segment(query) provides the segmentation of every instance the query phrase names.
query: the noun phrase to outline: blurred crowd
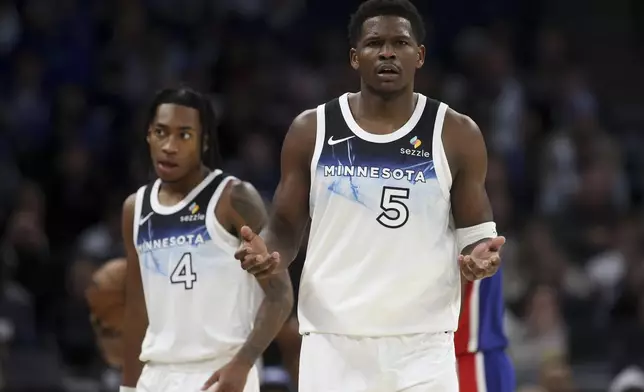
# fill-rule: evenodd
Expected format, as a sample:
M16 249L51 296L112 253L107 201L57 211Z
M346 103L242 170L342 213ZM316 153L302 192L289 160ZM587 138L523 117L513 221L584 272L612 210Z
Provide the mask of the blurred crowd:
M122 255L120 216L123 199L150 179L144 116L154 91L183 82L212 94L221 115L220 144L228 171L254 184L269 202L279 177L279 147L291 120L301 111L360 86L348 63L348 44L344 28L357 2L310 0L56 0L1 0L0 5L0 273L0 390L107 391L119 382L117 373L108 371L96 348L83 293L93 271L108 259ZM427 65L417 74L416 89L472 117L484 132L489 150L488 192L499 229L508 239L504 255L504 285L507 307L506 328L520 384L528 390L549 392L604 391L627 378L644 390L644 217L642 210L644 160L640 152L644 134L627 133L608 118L583 65L560 28L539 23L539 15L524 7L534 2L460 0L417 6L437 16L431 24ZM265 359L267 379L279 380L279 355L272 348Z

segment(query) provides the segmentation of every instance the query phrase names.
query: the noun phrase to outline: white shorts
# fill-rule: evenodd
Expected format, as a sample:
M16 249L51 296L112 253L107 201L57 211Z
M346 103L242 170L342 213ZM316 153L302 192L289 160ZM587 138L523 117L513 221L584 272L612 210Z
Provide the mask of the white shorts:
M149 363L144 366L136 388L136 392L199 392L204 384L216 370L225 365L225 362L217 361L206 361L193 364L167 364ZM253 367L249 373L245 387L243 392L260 392L260 387L259 376L257 368ZM217 384L215 384L209 391L215 390Z
M420 334L386 337L353 337L340 335L311 333L304 335L302 343L299 377L299 392L458 392L458 383L453 338L453 333Z

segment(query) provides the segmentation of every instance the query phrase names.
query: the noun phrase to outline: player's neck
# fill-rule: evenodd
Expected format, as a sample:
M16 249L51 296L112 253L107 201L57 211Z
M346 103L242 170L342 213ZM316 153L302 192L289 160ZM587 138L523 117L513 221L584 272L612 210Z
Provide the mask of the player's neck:
M363 86L356 100L357 105L356 109L360 116L372 120L386 119L390 122L403 124L408 121L414 110L416 105L417 98L414 93L412 85L402 91L388 95L383 95Z
M197 185L201 183L208 174L209 173L209 169L203 165L198 169L200 170L195 170L191 173L187 175L183 178L179 180L171 182L162 182L162 187L165 192L174 195L181 197L185 196L193 190Z

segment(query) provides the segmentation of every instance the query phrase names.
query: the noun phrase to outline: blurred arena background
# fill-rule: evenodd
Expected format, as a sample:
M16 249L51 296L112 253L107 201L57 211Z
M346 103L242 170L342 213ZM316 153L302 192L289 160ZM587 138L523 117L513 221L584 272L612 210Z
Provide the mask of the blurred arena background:
M91 273L106 260L121 255L120 210L125 197L148 179L148 155L143 143L143 115L154 90L181 82L212 93L222 116L221 147L229 171L253 183L269 201L279 176L279 147L294 115L349 90L358 90L358 80L349 67L345 27L357 0L1 0L0 5L0 251L0 391L90 392L113 391L119 375L106 367L98 355L83 294ZM442 100L476 120L485 134L490 154L488 189L500 230L509 239L504 252L505 292L510 349L521 385L540 385L546 392L604 392L620 371L634 365L644 366L644 153L644 0L447 0L415 2L427 17L429 61L417 77L417 90ZM268 379L281 379L279 353L271 348L265 357Z

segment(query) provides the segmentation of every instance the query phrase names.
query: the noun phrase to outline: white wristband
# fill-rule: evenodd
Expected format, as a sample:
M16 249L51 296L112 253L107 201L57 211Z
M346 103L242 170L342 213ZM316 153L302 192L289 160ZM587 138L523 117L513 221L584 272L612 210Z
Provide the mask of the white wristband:
M496 238L497 236L496 226L495 222L490 221L473 226L456 230L456 237L459 253L466 247L479 241L486 238Z
M128 387L124 386L120 386L119 391L120 392L136 392L136 388Z

